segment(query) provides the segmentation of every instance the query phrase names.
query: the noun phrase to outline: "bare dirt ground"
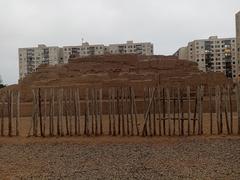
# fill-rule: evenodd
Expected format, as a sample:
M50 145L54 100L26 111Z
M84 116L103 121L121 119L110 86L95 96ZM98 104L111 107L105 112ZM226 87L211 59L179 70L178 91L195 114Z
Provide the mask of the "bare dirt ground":
M4 137L0 138L0 179L239 179L240 175L240 137L236 135L228 136L226 134L219 136L211 136L207 135L203 136L177 137L179 136L169 137L119 137L115 137L107 136L107 130L103 137L69 137L47 138L26 138L30 125L31 118L21 118L20 137ZM205 114L205 135L209 130L209 115ZM237 128L236 117L234 114L234 123L235 135ZM105 129L107 129L107 125L104 125Z
M239 179L240 175L240 138L235 136L229 137L219 137L179 137L169 138L165 137L159 138L150 138L132 137L128 138L116 137L108 137L86 138L82 137L56 138L5 138L0 138L0 175L1 179Z

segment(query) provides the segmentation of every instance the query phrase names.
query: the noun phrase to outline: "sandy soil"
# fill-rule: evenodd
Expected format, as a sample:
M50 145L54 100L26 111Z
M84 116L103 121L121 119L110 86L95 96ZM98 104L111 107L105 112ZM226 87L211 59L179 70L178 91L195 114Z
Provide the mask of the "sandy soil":
M108 122L105 116L104 123L105 135L101 137L62 137L42 138L26 137L31 125L31 118L21 118L20 137L0 137L0 175L1 179L238 179L240 176L240 137L236 135L226 135L226 128L224 124L224 134L219 136L209 136L209 114L204 114L204 136L197 136L181 137L175 136L171 137L167 136L157 137L126 137L116 136L118 137L107 136ZM235 114L234 117L234 133L236 134L237 124ZM143 122L140 117L140 128ZM216 122L214 118L214 127L216 126ZM7 125L4 132L7 133ZM214 128L215 135L217 130Z
M144 138L136 137L128 138L114 137L80 138L28 138L0 138L0 173L1 179L237 179L240 175L240 137L217 137L205 137L163 138Z

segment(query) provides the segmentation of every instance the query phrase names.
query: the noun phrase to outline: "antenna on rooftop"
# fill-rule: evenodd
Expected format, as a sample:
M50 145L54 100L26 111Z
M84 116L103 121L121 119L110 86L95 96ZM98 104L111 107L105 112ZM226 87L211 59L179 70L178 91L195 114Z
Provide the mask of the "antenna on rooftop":
M80 39L82 40L82 45L84 42L84 38Z

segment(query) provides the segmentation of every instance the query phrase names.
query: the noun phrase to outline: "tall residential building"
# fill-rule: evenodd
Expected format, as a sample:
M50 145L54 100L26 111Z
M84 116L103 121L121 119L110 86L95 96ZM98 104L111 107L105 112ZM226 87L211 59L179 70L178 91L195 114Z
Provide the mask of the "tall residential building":
M24 78L27 74L34 72L40 64L48 64L52 65L64 63L68 63L68 60L71 55L76 55L82 57L94 55L115 54L134 54L149 55L153 55L153 43L133 43L133 41L129 41L125 44L114 44L107 46L102 45L104 44L94 45L90 45L86 42L81 45L77 46L64 46L63 48L55 47L48 47L45 45L38 45L38 47L24 48L19 48L19 77L20 79Z
M73 55L77 55L81 57L83 57L93 55L115 54L132 54L149 55L153 55L153 44L151 43L135 43L132 41L127 41L127 43L123 44L110 44L109 46L105 46L101 44L99 45L89 45L89 43L82 43L82 45L76 46L64 46L63 49L63 57L64 63L67 63L70 56Z
M179 48L179 50L173 55L176 56L181 60L188 60L188 47L183 47Z
M175 54L180 58L178 59L185 59L198 63L198 66L201 71L206 72L212 71L215 72L223 72L228 78L232 78L234 79L238 76L237 72L236 49L236 42L235 38L218 38L217 36L213 36L208 39L196 40L189 42L187 47L180 48Z
M239 11L236 15L236 55L238 66L238 80L240 77L240 13Z
M98 45L89 45L89 43L85 42L86 43L82 43L82 45L78 46L64 46L63 49L63 59L64 63L67 63L70 56L72 55L76 55L82 57L94 55L104 55L106 52L106 47L103 45L102 44Z
M110 44L107 49L108 53L113 54L132 54L149 55L153 55L154 51L153 50L153 44L148 42L146 43L135 43L132 41L127 41L127 43L123 44Z
M62 54L62 49L56 46L52 47L46 47L48 46L41 44L43 45L38 45L38 47L24 48L19 48L19 78L21 79L25 77L26 75L36 71L37 67L42 64L48 64L53 65L61 63L63 63Z

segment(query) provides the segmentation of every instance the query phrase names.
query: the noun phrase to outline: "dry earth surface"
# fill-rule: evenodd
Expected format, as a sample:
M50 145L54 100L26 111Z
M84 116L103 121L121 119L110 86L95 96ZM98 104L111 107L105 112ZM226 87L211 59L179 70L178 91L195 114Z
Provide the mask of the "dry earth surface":
M239 179L240 175L240 138L236 136L220 136L210 137L204 136L202 137L175 137L171 138L165 137L146 138L136 137L98 137L94 138L80 137L58 138L0 138L0 175L1 179Z

